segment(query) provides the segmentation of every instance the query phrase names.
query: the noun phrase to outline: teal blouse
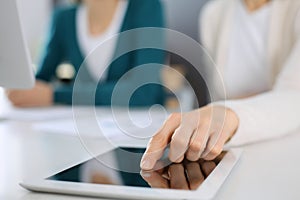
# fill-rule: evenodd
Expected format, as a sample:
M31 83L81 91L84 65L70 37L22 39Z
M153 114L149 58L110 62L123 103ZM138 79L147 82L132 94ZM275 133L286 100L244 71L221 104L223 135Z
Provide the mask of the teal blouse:
M76 29L76 14L78 7L61 8L56 10L53 16L52 24L48 43L44 52L36 78L48 82L52 81L56 79L56 69L62 62L67 62L73 65L75 69L76 76L84 60L84 56L81 51L78 43ZM118 80L127 72L131 69L138 66L151 63L164 64L165 58L165 54L162 50L154 49L140 49L124 54L112 62L108 69L108 73L105 82L98 83L94 83L92 78L88 70L82 70L84 75L80 83L81 85L80 89L76 89L76 104L90 104L91 100L88 98L95 97L94 101L95 105L111 105L113 90ZM162 5L158 0L128 0L129 2L127 10L120 32L136 28L149 27L164 27L164 21ZM129 106L149 106L155 104L163 104L165 96L164 90L162 86L158 84L147 84L137 89L130 98ZM54 88L54 103L72 104L73 89L75 78L68 84L60 84ZM148 76L154 77L160 80L160 71L153 64L153 70L147 72ZM121 105L126 105L126 99L120 98L117 102ZM131 90L124 85L121 91L125 94ZM97 85L96 92L90 85ZM133 43L137 41L133 40L128 43ZM128 81L133 81L134 80L128 79Z

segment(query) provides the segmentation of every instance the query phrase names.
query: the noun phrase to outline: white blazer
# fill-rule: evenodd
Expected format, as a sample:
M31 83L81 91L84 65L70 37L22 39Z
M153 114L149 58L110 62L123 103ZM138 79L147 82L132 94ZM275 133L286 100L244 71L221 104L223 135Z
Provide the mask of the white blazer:
M266 67L270 68L272 75L272 89L268 92L244 99L230 99L225 101L225 105L236 112L240 121L239 127L236 133L227 145L232 146L238 146L259 141L277 138L292 132L300 127L300 0L273 0L272 6L268 46L267 58L268 64ZM228 44L230 32L231 24L234 20L233 15L238 0L212 0L205 6L200 18L200 25L201 41L215 63L222 77L227 61L229 44ZM211 76L211 80L216 81L216 74ZM226 99L226 96L220 97Z

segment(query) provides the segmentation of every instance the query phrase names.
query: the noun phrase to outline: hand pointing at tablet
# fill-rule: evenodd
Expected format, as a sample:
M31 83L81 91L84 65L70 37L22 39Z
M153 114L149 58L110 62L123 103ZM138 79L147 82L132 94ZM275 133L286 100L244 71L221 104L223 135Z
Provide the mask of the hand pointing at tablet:
M170 145L169 153L168 157L171 162L180 163L185 158L191 161L196 161L200 158L207 160L213 160L222 152L224 144L230 139L238 128L239 122L237 115L231 110L223 106L209 105L187 113L174 113L168 118L162 127L151 139L141 161L141 168L144 170L151 170L159 159L161 158L169 143Z

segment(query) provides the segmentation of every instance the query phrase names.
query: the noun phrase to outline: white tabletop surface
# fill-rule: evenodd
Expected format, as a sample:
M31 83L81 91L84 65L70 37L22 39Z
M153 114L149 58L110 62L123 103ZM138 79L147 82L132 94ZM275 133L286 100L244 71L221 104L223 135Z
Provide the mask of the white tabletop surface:
M81 142L77 137L66 135L44 133L33 129L34 121L15 120L13 119L6 120L0 119L0 200L35 200L39 199L48 200L90 199L86 197L79 197L59 195L34 193L28 191L22 188L18 185L24 178L34 176L38 177L40 176L45 177L71 165L75 164L90 157L90 155L83 146ZM267 199L277 200L286 199L300 199L299 181L300 177L300 130L287 137L244 147L244 152L240 160L219 191L215 199L239 200ZM102 147L96 150L103 151L106 145L99 145L102 141L98 140L96 144ZM3 103L0 102L0 112L3 111Z

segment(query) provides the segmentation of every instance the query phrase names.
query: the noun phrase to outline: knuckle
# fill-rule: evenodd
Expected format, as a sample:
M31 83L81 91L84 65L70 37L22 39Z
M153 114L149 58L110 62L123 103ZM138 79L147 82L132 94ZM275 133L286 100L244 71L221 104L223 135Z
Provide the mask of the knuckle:
M172 144L170 145L176 148L181 148L186 146L186 144L185 140L182 139L177 136L178 137L174 136L176 137L173 137L170 144Z
M163 146L166 140L164 136L165 135L159 134L154 135L152 138L151 138L149 142L149 146Z
M216 157L217 156L222 152L222 148L218 146L216 146L212 148L210 152L211 155Z
M189 147L189 150L194 153L198 153L204 150L204 147L201 146L204 146L196 143L192 143Z
M163 140L164 139L164 135L162 133L158 133L156 134L151 138L150 142L154 142Z
M176 121L180 119L180 113L174 113L170 114L167 121Z

